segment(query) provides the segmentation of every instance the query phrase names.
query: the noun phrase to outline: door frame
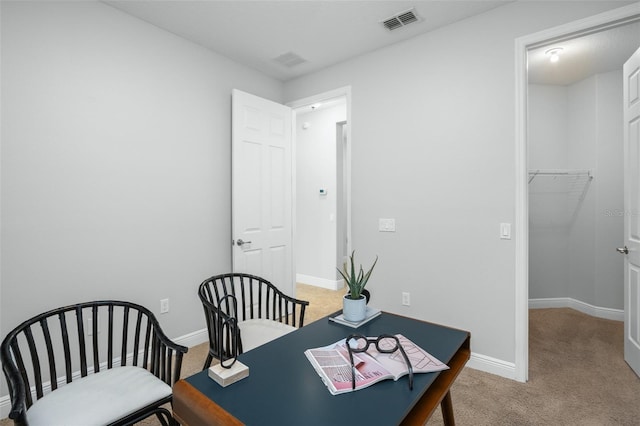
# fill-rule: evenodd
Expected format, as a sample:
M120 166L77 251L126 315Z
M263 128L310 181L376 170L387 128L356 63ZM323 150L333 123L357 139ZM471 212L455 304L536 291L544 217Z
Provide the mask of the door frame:
M346 182L346 233L348 254L351 252L352 242L351 234L352 230L351 223L352 214L351 203L351 172L352 156L351 149L352 133L351 98L351 86L345 86L289 102L285 104L293 109L292 126L292 204L292 233L293 265L294 269L293 273L294 279L296 275L296 242L297 222L296 217L297 212L296 181L297 176L296 159L297 152L296 125L297 118L295 113L295 109L312 105L321 102L340 97L346 97L347 142L346 153L346 172L344 178Z
M528 197L528 161L527 152L528 142L527 138L528 116L527 106L528 100L528 85L527 56L528 50L548 44L558 42L617 27L640 19L640 2L583 19L571 22L539 32L517 38L515 44L515 194L515 287L515 379L525 383L528 379L528 302L529 284L528 279L529 259L528 246L529 242L528 217L529 202Z

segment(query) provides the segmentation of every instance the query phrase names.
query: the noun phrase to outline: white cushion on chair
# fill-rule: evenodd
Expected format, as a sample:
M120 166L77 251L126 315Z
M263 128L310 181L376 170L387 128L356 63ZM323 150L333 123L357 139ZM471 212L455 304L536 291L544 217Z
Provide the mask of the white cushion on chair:
M266 319L253 319L239 322L238 323L241 332L241 336L243 351L246 352L257 347L296 330L295 327L277 321Z
M50 426L54 425L77 426L100 425L108 424L141 408L172 394L171 387L148 371L140 367L124 366L104 370L73 381L48 394L34 403L27 412L27 418L30 425L35 426L43 425Z

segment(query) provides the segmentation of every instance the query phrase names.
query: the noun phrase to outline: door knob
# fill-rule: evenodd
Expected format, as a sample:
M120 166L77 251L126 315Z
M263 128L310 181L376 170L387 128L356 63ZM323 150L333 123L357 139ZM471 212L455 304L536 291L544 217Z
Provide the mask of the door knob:
M624 254L628 254L629 252L628 248L625 245L624 247L620 247L616 249L619 253Z
M242 246L245 244L249 244L252 242L250 241L243 241L242 239L238 239L236 243L237 243L237 245L241 247Z

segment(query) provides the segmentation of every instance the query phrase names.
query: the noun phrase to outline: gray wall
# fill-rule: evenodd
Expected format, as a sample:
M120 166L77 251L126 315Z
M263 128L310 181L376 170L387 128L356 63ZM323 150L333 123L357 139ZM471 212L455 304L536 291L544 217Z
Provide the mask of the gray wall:
M286 101L294 100L347 85L352 87L352 246L362 259L381 257L369 285L375 305L383 309L470 330L474 352L499 361L507 370L515 358L515 241L499 239L499 222L513 222L515 209L514 160L515 38L594 14L621 4L587 2L583 3L517 2L351 60L285 84ZM381 233L377 231L377 218L396 218L396 233ZM400 306L402 291L411 292L411 307Z
M146 305L159 315L159 299L170 298L170 313L157 316L170 337L182 336L205 327L196 288L205 277L230 270L230 93L234 87L281 102L283 84L103 4L91 2L2 3L2 60L1 291L1 332L3 336L25 318L58 306L94 299L125 299ZM6 394L3 376L1 395Z
M622 113L622 72L618 70L593 76L568 86L551 86L529 85L529 124L529 164L531 169L546 168L590 169L596 178L587 186L582 202L578 198L585 186L579 185L573 191L568 178L535 178L530 185L530 233L529 294L532 299L570 298L599 308L623 309L623 258L613 250L623 241L623 156Z
M570 254L570 297L597 307L610 308L622 310L624 306L623 264L624 258L614 250L623 240L623 216L606 212L623 212L623 165L622 104L622 71L616 71L593 76L568 87L569 131L568 160L570 168L593 168L595 177L571 225L569 244Z
M623 128L620 124L623 116L623 96L622 83L623 75L621 70L598 75L598 102L597 106L598 124L596 131L598 139L597 152L598 180L594 181L598 196L596 211L596 250L595 293L594 303L598 306L624 310L624 258L613 249L622 245L624 240L624 219L622 214L624 207L624 177Z
M568 180L563 178L535 177L528 186L529 196L529 297L533 299L560 297L567 297L569 282L569 214L567 210ZM537 85L531 84L528 90L528 156L529 169L567 169L568 124L567 88L563 86Z

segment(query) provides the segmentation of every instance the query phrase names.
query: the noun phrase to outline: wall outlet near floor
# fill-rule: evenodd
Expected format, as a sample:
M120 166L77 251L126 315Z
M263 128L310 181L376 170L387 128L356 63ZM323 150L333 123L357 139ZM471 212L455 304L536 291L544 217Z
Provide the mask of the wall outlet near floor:
M402 295L402 305L405 306L410 306L410 293L408 292L403 292Z
M160 301L160 312L161 314L168 313L169 311L169 299L163 299L161 300Z

